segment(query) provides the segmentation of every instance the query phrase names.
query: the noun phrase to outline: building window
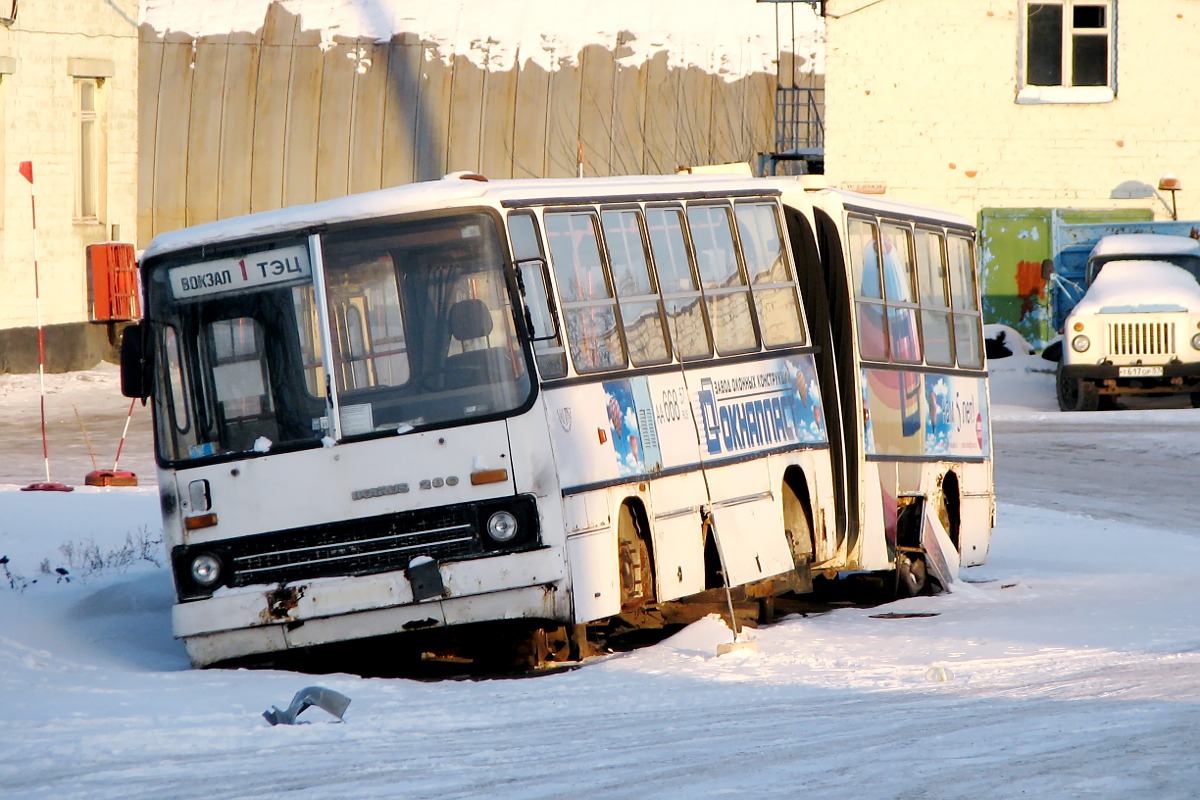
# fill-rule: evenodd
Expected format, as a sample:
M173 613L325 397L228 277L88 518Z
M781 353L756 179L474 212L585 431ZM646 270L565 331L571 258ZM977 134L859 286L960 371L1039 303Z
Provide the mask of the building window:
M1080 103L1111 102L1115 95L1115 0L1061 0L1049 2L1034 2L1030 0L1024 6L1021 64L1021 81L1017 101L1023 103Z
M76 78L75 83L75 113L78 131L76 161L75 217L82 221L98 221L101 216L104 179L104 149L100 102L101 98L100 80L93 78Z

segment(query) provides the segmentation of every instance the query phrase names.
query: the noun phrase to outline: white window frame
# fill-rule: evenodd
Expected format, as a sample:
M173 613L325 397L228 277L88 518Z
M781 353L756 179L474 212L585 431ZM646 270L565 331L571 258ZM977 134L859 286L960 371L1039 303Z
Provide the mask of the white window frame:
M1016 100L1017 104L1090 104L1111 102L1115 99L1117 82L1117 61L1116 24L1117 0L1021 0L1018 63L1019 84ZM1059 5L1063 12L1061 52L1062 56L1062 84L1051 86L1030 84L1027 77L1029 40L1028 17L1029 5ZM1108 42L1108 86L1071 86L1073 41L1076 36L1095 36L1106 35ZM1075 5L1086 6L1105 5L1105 27L1101 29L1075 29L1072 25L1072 11Z
M101 223L105 218L107 150L104 105L104 77L75 76L73 80L75 136L74 162L75 182L74 218L78 223ZM91 109L83 109L84 84L93 86L92 95L93 101Z

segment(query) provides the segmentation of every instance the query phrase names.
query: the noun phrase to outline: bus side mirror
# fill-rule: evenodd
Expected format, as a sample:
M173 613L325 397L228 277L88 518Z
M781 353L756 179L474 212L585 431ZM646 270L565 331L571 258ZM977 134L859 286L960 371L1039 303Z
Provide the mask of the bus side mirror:
M127 326L123 331L120 350L121 372L121 390L124 397L146 399L150 396L150 383L151 365L146 340L146 327L140 323Z
M546 263L541 259L529 259L516 262L518 284L524 303L525 319L532 341L557 341L559 334L556 310L552 301L546 271Z

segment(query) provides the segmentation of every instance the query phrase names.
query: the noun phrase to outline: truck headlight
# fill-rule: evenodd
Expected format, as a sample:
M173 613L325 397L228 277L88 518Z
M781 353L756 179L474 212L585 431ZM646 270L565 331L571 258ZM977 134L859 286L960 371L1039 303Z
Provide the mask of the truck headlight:
M498 511L491 515L487 523L487 532L490 538L501 544L508 543L514 539L518 531L518 523L516 517L508 511Z
M1090 346L1090 339L1085 335L1077 335L1072 340L1071 345L1073 350L1081 353L1086 351Z
M1194 349L1200 350L1200 333L1198 333L1193 336L1191 340L1191 344Z

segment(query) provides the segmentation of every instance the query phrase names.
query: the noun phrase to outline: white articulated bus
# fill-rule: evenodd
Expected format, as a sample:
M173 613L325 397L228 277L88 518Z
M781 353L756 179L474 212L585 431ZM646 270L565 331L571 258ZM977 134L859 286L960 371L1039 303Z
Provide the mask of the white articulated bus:
M813 575L860 570L892 571L917 591L926 559L944 577L949 554L904 520L906 509L936 509L967 564L983 561L992 519L986 378L982 362L970 226L960 219L895 204L866 204L829 190L808 191L796 181L710 176L495 181L460 173L444 179L204 225L158 236L142 256L146 319L123 339L123 389L129 397L152 397L164 525L178 598L172 619L194 665L270 660L289 651L403 642L478 655L479 648L540 635L541 655L568 641L575 656L587 652L588 622L643 617L727 586L754 598L811 589ZM903 238L909 266L886 255ZM908 294L892 294L893 271L908 282ZM865 261L872 245L886 254L874 268Z

